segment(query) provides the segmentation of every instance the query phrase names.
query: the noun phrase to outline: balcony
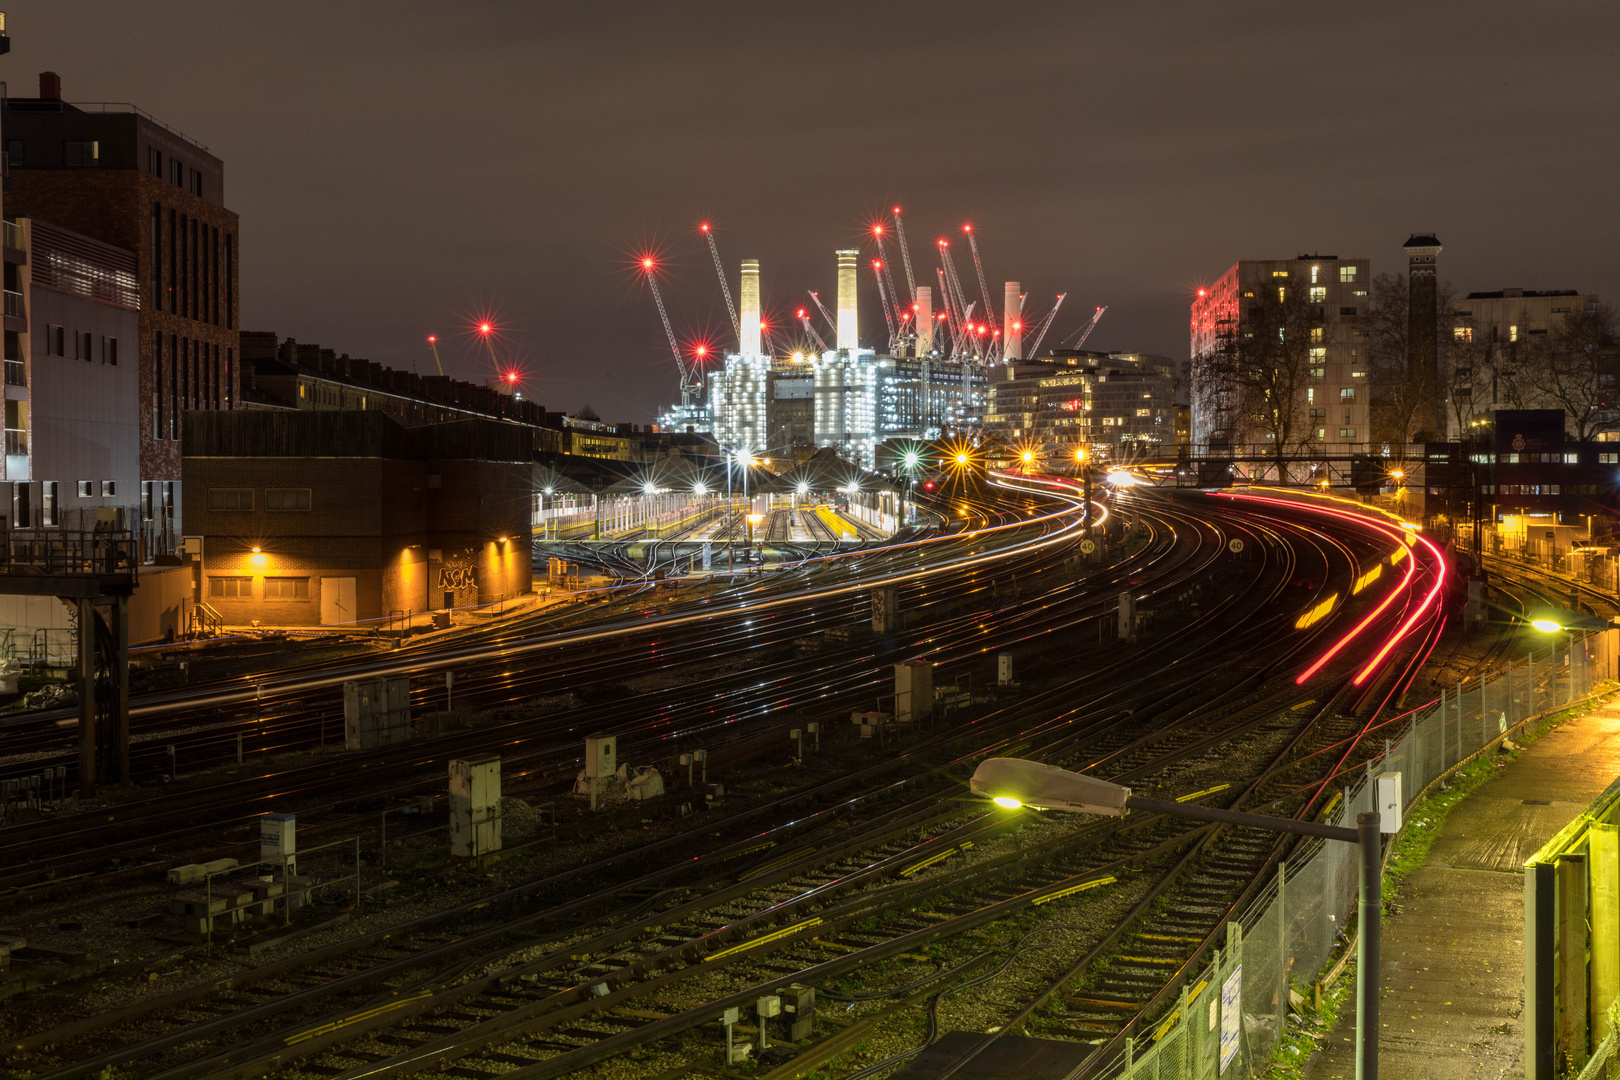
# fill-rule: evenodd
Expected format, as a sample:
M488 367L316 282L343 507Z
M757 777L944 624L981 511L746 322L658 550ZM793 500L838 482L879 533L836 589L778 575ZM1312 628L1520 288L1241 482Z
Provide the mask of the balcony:
M23 361L6 360L4 364L4 384L8 386L27 387L26 365Z
M0 236L3 240L3 247L20 251L24 249L23 230L20 226L12 222L3 222L3 232Z
M19 318L27 318L22 293L4 289L4 306L3 311L5 316Z

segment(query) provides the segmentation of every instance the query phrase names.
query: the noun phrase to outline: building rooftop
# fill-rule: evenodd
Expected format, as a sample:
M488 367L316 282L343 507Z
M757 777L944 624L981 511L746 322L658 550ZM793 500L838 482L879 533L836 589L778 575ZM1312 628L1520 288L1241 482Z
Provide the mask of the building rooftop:
M1424 247L1438 247L1442 245L1433 233L1412 234L1407 241L1403 244L1403 248Z
M1517 298L1554 297L1581 295L1577 290L1529 290L1513 288L1487 292L1472 292L1467 295L1466 299L1494 299Z

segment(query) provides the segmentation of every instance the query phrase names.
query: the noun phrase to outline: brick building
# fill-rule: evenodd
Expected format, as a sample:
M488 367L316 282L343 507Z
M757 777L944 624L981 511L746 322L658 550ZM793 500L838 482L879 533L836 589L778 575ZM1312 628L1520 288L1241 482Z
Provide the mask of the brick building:
M131 350L130 361L138 363L142 526L151 533L150 554L171 550L180 531L181 412L194 409L232 410L240 400L238 321L240 248L237 215L225 208L223 163L200 144L131 106L119 104L75 105L63 100L58 76L42 73L37 98L7 98L0 107L0 131L10 175L4 201L7 216L41 219L134 253L139 295L138 350Z
M188 534L201 536L200 599L218 611L226 624L303 625L352 623L406 613L491 603L531 591L531 497L535 456L527 428L481 419L407 428L379 411L242 411L188 413L185 418L184 511Z

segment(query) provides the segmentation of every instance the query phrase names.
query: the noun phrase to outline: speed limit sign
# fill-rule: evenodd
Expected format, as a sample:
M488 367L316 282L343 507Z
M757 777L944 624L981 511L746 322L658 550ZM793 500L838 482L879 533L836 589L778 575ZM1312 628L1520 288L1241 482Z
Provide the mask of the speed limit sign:
M1245 546L1243 540L1234 538L1228 544L1229 551L1234 554L1240 554Z
M1088 555L1093 553L1096 548L1095 542L1089 539L1083 539L1080 544L1080 549L1083 553Z

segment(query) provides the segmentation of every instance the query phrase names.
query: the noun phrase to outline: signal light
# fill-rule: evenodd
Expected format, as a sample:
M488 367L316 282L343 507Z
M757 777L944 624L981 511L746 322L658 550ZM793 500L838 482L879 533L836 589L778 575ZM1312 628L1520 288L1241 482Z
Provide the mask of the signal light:
M930 480L925 483L925 490L933 490L935 486L934 481Z

